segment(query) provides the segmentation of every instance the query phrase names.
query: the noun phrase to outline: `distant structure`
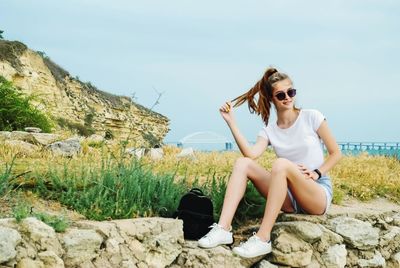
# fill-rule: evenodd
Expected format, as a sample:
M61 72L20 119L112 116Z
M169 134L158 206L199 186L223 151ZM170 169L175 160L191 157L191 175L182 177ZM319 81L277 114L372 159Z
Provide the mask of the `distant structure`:
M177 144L178 147L182 147L187 144L225 144L225 150L232 150L233 146L232 141L227 138L226 137L211 131L203 131L199 132L195 132L188 135L181 139Z

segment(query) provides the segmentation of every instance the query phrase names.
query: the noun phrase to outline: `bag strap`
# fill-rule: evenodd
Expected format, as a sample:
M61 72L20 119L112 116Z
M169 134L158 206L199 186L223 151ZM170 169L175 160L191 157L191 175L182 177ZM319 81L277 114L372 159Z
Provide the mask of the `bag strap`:
M204 194L202 190L198 188L193 188L189 191L192 193L202 196L204 196Z

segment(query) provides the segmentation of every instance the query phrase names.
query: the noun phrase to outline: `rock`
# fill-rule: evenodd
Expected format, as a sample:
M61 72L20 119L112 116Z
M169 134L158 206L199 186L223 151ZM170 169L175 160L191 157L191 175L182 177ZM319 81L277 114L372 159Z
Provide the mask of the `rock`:
M86 138L85 141L89 143L101 143L105 141L104 137L100 135L96 134L92 134L92 135Z
M135 252L135 257L145 265L148 267L164 267L172 264L173 261L179 256L182 251L182 244L184 243L183 234L183 222L179 220L163 218L141 218L137 219L133 219L113 221L129 246L129 250Z
M100 245L103 243L103 239L97 232L93 230L77 229L68 229L66 233L62 235L62 239L64 247L66 252L64 257L64 261L66 266L75 266L80 264L86 261L90 261L99 256Z
M272 257L272 261L281 264L293 267L300 267L309 265L313 254L313 250L311 246L307 243L301 240L292 234L286 233L281 233L277 238L272 240L273 242Z
M379 244L381 248L381 252L383 256L385 259L389 259L390 257L395 251L400 249L400 227L399 227L394 226L389 228L389 231L382 235L381 233L381 235Z
M61 256L64 252L62 247L59 241L53 228L47 225L41 221L33 217L29 217L22 220L20 224L20 233L27 236L27 240L31 242L36 247L37 251L53 251L56 255Z
M145 154L145 149L143 148L128 148L124 151L127 153L133 156L134 156L139 159L143 157Z
M359 259L358 262L358 266L362 268L367 267L386 267L386 262L385 260L380 253L381 252L376 252L375 256L371 259L367 260L363 259Z
M278 222L289 222L304 221L313 223L317 224L321 224L325 222L326 220L326 215L321 215L323 216L317 215L295 214L296 213L280 213L278 217Z
M163 154L163 149L161 148L151 148L149 154L150 154L150 158L153 160L159 160L163 158L164 152Z
M339 217L329 220L328 226L332 231L337 233L343 237L347 243L356 248L363 250L369 249L373 248L378 245L379 240L379 232L377 228L373 228L371 224L356 219L345 217Z
M334 245L328 249L326 253L322 254L321 257L326 267L335 268L341 268L345 267L346 263L347 250L346 249L345 245Z
M391 259L393 261L394 265L398 265L395 267L400 267L400 252L399 252L395 254L394 254Z
M262 260L262 261L258 263L258 264L253 267L255 268L277 268L279 267L275 265L266 260Z
M60 136L56 134L44 133L32 133L33 141L34 144L43 145L41 146L46 146L56 141L60 138Z
M12 131L10 137L11 140L17 140L27 142L33 144L35 142L33 137L31 133L23 131Z
M400 213L396 214L393 218L393 220L392 224L396 226L400 227Z
M11 138L11 132L7 131L0 131L0 141L3 141Z
M36 146L30 143L24 141L18 140L6 140L5 143L6 146L10 146L8 147L15 149L13 150L17 150L25 155L28 155L33 153L39 150L40 149Z
M19 233L15 230L10 228L0 226L0 264L7 262L15 258L17 253L15 249L17 245L21 242L21 237Z
M314 248L319 252L323 253L327 251L331 246L338 244L342 244L344 240L341 236L331 231L322 225L320 224L319 226L323 233L321 237L320 241L314 244Z
M35 127L26 127L23 129L27 132L32 133L39 133L43 131L39 128Z
M169 119L162 115L140 105L128 97L114 95L100 90L91 84L83 82L71 77L67 72L55 64L45 60L33 50L25 47L24 51L12 52L5 50L1 51L2 55L5 53L17 62L23 63L19 67L3 58L0 59L0 67L1 73L6 79L11 80L16 87L20 87L20 92L27 96L36 95L35 104L48 114L51 114L53 118L62 119L63 125L74 124L83 125L85 119L90 121L91 127L98 133L110 132L116 140L131 138L137 139L137 144L147 144L143 133L148 134L161 142L169 130ZM14 47L16 42L12 41L0 40L2 50L5 46Z
M38 256L39 258L46 268L65 268L63 260L55 253L52 251L45 251L43 252L38 253Z
M23 258L16 266L16 268L46 268L42 262L40 261L27 258Z
M290 222L276 223L273 229L277 232L282 232L286 231L291 233L295 235L299 238L309 243L313 243L321 239L323 233L321 229L318 225L308 222L303 221L300 221L296 222Z
M81 151L81 147L80 142L78 138L73 138L53 143L47 146L47 150L48 149L55 154L58 155L69 157L73 156L77 154Z
M244 265L241 263L242 259L238 256L234 256L231 250L224 246L220 246L210 249L203 249L198 247L196 241L185 241L185 245L181 253L178 258L174 263L176 266L174 267L200 267L209 268L232 267L239 267L237 268L246 267L250 267L250 265Z
M180 153L175 156L178 158L186 158L195 159L195 156L194 151L192 147L187 147L189 148L184 148Z

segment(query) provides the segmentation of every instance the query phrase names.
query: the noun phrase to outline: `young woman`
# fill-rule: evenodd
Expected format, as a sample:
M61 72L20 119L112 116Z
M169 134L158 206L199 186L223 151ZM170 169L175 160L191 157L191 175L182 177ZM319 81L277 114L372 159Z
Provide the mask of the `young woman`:
M267 199L264 215L259 230L245 242L234 248L233 252L245 258L250 258L270 253L271 249L270 233L278 215L281 210L287 213L301 213L319 215L326 213L330 205L333 193L330 179L326 173L341 159L341 153L324 117L319 111L308 109L297 109L294 104L296 92L290 79L286 74L279 72L274 68L269 68L259 82L248 92L234 99L234 107L238 106L247 101L251 112L262 116L265 126L259 133L255 145L250 146L245 138L240 132L235 120L231 102L225 103L220 109L220 113L228 125L243 156L236 161L226 191L222 210L219 222L212 225L210 232L198 241L199 247L210 248L233 242L231 223L239 203L245 192L247 180L251 181L262 195ZM255 161L266 150L268 145L272 146L278 158L273 163L271 171L267 171ZM271 103L273 104L277 114L277 121L269 123ZM324 161L321 139L325 145L329 154ZM258 100L254 99L258 93Z

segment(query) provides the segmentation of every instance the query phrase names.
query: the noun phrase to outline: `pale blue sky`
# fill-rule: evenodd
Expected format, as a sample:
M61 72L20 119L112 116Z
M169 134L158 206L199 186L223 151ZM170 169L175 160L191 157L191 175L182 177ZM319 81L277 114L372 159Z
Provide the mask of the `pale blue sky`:
M81 0L59 1L42 1L0 0L0 26L6 39L22 41L32 49L43 51L73 75L84 81L89 81L100 89L112 93L131 96L134 92L140 104L150 107L158 97L154 89L164 93L154 110L171 118L170 132L165 141L176 141L193 132L200 131L213 131L231 138L228 128L218 113L219 106L226 100L231 99L247 91L260 78L267 67L273 65L289 74L298 90L297 105L303 108L317 109L327 116L328 122L338 141L400 141L400 128L399 111L400 89L398 85L400 66L400 1L357 0L323 1L225 1L124 1L120 0L108 1ZM242 131L249 140L255 140L257 133L263 126L261 120L248 112L247 105L237 109L237 120Z

